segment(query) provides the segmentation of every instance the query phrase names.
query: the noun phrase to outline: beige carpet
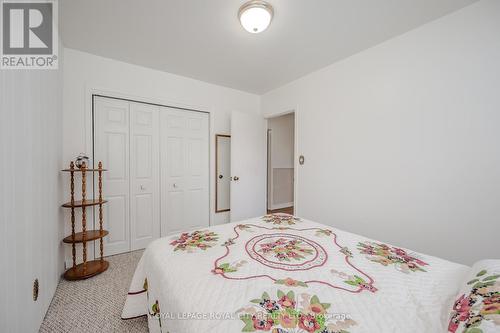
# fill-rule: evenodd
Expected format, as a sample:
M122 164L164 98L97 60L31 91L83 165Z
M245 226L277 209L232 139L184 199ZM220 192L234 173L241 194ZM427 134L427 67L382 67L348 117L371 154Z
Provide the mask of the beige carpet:
M120 317L131 280L137 264L142 254L142 250L114 256L106 258L110 264L109 269L103 273L87 280L72 282L62 279L58 286L54 297L43 322L40 328L40 332L148 332L146 317L128 320L122 320Z

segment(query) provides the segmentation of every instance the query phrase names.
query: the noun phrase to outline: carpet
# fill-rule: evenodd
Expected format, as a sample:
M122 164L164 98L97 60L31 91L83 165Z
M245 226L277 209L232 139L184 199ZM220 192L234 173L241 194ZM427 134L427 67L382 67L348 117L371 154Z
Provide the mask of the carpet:
M148 332L147 317L141 317L136 319L124 320L120 318L122 310L133 274L143 250L107 257L110 264L108 271L89 279L80 281L68 281L61 279L43 322L38 332Z

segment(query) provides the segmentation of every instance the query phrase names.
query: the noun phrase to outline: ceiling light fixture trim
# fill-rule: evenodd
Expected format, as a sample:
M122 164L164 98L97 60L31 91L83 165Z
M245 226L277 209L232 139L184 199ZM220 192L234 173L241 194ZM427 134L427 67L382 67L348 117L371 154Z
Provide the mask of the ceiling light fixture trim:
M251 33L258 33L262 32L266 30L270 24L273 18L274 14L274 10L272 6L268 3L264 1L258 0L253 0L246 3L241 6L238 12L238 17L242 26L246 30Z

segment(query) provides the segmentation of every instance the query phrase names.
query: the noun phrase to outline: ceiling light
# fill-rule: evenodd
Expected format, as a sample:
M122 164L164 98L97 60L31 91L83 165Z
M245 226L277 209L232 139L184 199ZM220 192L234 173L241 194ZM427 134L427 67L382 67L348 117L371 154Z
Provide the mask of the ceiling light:
M246 3L241 6L239 10L238 16L242 26L246 30L251 33L259 33L267 29L270 24L274 14L273 7L265 1L254 0Z

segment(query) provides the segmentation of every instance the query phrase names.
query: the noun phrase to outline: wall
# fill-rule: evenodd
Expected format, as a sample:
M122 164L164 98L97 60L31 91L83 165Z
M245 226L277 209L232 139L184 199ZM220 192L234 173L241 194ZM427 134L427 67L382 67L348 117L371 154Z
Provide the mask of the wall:
M481 258L499 257L497 236L500 232L500 132L498 126L500 122L500 1L483 0L466 8L295 81L262 97L262 109L265 116L297 109L299 153L305 155L305 164L298 170L298 215L343 229L430 254L469 264Z
M37 332L39 327L58 284L63 267L61 201L61 176L62 126L61 89L62 75L61 70L0 70L0 185L0 331L5 332ZM39 299L34 303L32 296L33 281L36 277L39 281Z
M269 169L268 177L270 178L268 192L269 203L270 209L277 209L287 207L293 205L293 187L294 165L294 114L292 113L268 119L268 127L271 131Z
M90 92L94 89L106 94L121 95L129 98L174 106L179 106L212 112L211 134L211 167L210 176L212 224L219 224L229 221L229 212L214 214L215 206L215 134L230 134L230 115L232 111L259 113L259 96L171 74L97 56L71 49L65 48L64 84L65 88L63 102L64 108L63 131L63 160L67 163L81 152L90 154L91 138L91 124L90 120L91 108L91 97Z

